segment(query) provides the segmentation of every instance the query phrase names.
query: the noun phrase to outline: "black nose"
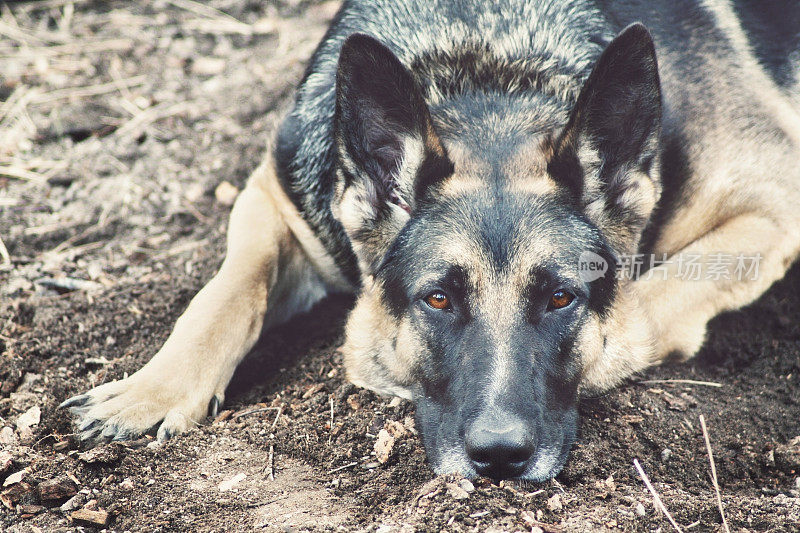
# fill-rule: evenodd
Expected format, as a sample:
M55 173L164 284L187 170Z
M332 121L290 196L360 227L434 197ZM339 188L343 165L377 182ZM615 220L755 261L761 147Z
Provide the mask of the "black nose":
M536 450L532 433L522 422L515 422L504 423L474 423L465 436L466 451L478 474L495 479L504 479L517 477L524 473L530 459Z

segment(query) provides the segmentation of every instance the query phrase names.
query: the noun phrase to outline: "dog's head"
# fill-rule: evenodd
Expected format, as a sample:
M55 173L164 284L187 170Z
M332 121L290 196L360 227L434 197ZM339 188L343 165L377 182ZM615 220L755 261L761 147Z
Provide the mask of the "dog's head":
M459 95L460 100L427 104L421 86L387 48L369 36L353 35L343 45L338 68L335 128L339 178L333 210L350 237L365 277L363 290L348 323L344 353L349 378L358 385L413 400L428 456L437 472L532 480L549 479L561 470L576 433L578 388L608 386L630 371L626 362L608 355L604 347L609 326L624 330L635 315L625 316L626 289L613 276L618 255L634 251L661 190L657 174L660 119L660 91L653 43L645 27L637 24L622 32L601 55L572 109L539 95ZM583 275L578 265L587 255L607 268L605 276Z

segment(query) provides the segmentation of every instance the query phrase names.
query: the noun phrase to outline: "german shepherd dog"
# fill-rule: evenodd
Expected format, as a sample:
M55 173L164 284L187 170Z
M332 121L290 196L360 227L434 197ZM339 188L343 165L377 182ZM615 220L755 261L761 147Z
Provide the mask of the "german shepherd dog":
M436 472L538 481L553 477L562 469L578 428L577 402L581 392L605 389L669 356L692 357L703 344L707 322L718 313L750 303L781 277L800 252L800 35L800 5L793 1L697 0L346 0L314 56L274 145L232 208L226 257L218 273L193 299L161 350L137 373L66 401L84 442L127 439L156 428L159 440L184 432L219 409L236 366L265 329L305 311L329 293L345 291L358 295L347 324L343 354L348 378L357 385L413 401L428 458ZM745 255L760 260L747 276L721 271L714 258ZM621 275L629 257L652 258L636 275ZM683 271L690 256L703 274L689 279Z

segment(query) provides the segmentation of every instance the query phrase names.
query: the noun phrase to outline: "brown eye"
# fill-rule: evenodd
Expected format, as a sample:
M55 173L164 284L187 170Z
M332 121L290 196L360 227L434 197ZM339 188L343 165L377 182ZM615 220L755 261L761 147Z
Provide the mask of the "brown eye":
M554 292L550 299L549 306L552 309L559 309L563 308L567 306L573 301L575 297L567 291L559 290Z
M425 297L425 302L431 307L438 310L444 310L450 308L450 304L449 299L443 292L436 291Z

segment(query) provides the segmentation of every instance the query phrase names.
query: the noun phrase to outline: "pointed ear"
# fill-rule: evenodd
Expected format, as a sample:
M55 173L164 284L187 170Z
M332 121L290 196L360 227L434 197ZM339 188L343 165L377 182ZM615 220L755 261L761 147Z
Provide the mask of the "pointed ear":
M565 128L556 141L548 168L553 176L568 187L579 201L588 217L603 230L618 253L629 253L634 251L661 192L659 173L659 141L661 122L661 93L654 44L648 31L642 24L633 24L625 29L613 40L602 54L585 84Z
M336 108L334 123L339 177L334 212L348 233L364 266L370 268L378 262L393 239L408 219L426 187L452 173L452 166L435 131L421 91L412 76L388 48L373 38L362 34L354 34L345 41L342 47L337 71Z

